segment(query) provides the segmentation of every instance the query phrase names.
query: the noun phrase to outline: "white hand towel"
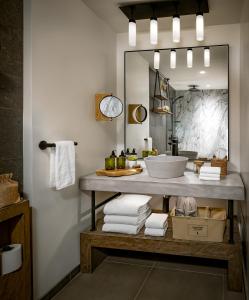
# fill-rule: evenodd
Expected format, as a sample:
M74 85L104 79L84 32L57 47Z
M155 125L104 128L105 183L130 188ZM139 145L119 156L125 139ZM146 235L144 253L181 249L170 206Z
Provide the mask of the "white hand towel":
M213 181L220 181L220 177L207 177L203 175L199 177L200 180Z
M207 174L216 174L220 175L221 171L221 168L219 167L214 167L202 166L200 169L200 174L204 173L203 174L209 173Z
M146 213L142 214L138 216L133 216L115 215L105 215L104 219L104 223L119 224L136 225L137 225L146 220L146 219L151 213L151 208L147 209Z
M166 230L167 232L167 227L163 229L147 228L146 227L144 233L145 235L156 236L165 236Z
M61 141L55 143L56 147L51 149L50 158L50 187L54 187L58 190L65 188L75 183L75 147L73 141Z
M151 199L151 196L144 195L130 194L124 194L107 203L104 208L104 214L109 215L118 215L133 216L137 216L140 214L145 212L148 208L148 203Z
M130 234L138 234L141 229L144 225L144 222L142 222L142 223L136 226L135 225L121 224L112 224L108 223L103 225L102 230L102 231L107 232L119 233Z
M145 227L147 228L164 229L167 222L168 214L156 213L152 213L147 219L145 223Z

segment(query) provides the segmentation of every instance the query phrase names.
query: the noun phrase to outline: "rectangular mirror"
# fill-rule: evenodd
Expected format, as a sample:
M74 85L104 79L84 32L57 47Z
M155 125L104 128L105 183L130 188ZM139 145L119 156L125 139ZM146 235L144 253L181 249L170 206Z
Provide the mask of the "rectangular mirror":
M159 64L159 71L154 68L154 50L130 51L125 52L125 106L126 110L125 143L126 148L135 148L140 158L142 153L145 148L145 139L151 136L153 148L157 149L160 154L172 154L172 137L178 139L179 155L186 156L191 159L200 158L210 159L215 155L221 158L228 156L229 152L228 132L229 126L229 76L228 72L229 50L228 45L186 48L177 48L173 54L170 49L161 49L155 58ZM130 109L136 105L141 105L147 109L147 118L143 122L133 123L128 121L134 116ZM160 55L160 61L157 60Z

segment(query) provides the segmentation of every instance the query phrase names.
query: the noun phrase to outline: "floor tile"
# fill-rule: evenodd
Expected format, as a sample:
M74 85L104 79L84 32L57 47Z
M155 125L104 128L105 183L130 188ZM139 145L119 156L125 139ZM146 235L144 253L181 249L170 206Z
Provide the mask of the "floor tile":
M167 299L174 300L184 300L188 299L195 300L211 300L224 300L223 290L224 286L223 284L224 276L218 275L211 275L199 273L179 271L175 270L170 270L159 268L153 270L144 285L140 293L136 298L136 300L163 300Z
M101 300L108 300L112 299L127 300L133 300L136 294L150 269L140 265L132 265L120 263L113 263L105 261L91 274L80 274L67 285L57 296L52 299L57 300Z

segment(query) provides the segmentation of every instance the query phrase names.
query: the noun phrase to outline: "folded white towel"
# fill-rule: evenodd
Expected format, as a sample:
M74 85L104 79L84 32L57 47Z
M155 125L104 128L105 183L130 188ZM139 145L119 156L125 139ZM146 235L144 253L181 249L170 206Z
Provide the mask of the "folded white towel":
M137 216L143 213L145 213L148 208L148 203L151 199L151 196L132 194L124 194L107 203L104 208L104 214L109 215L118 215L133 216Z
M151 210L149 207L146 212L140 215L136 216L132 216L116 215L105 215L104 219L104 223L118 224L137 225L146 220L146 218L151 214Z
M156 236L165 236L166 230L167 232L167 227L163 229L147 228L146 227L144 233L145 235Z
M160 229L164 229L166 225L168 216L168 214L158 213L152 213L147 219L145 223L145 227L150 228Z
M208 177L203 175L199 177L200 180L215 181L220 181L220 177L216 176L218 177Z
M202 166L200 169L200 174L216 174L220 175L221 171L221 168L219 167L214 167Z
M73 141L61 141L55 143L57 147L51 148L50 157L50 187L54 187L58 190L65 188L75 183L75 147Z
M102 231L107 232L119 233L130 234L138 234L141 229L144 225L144 222L143 222L138 225L119 224L113 224L107 223L103 225L102 230Z
M220 178L220 175L218 174L205 173L201 173L200 176L208 177L215 178Z

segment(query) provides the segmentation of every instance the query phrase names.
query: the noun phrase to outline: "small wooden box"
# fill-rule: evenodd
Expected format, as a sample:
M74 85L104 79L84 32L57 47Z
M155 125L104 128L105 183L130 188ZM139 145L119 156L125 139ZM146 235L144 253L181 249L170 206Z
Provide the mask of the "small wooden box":
M173 238L176 239L190 240L201 241L222 242L224 234L226 223L226 209L220 208L198 207L198 217L182 216L176 216L174 208L171 213L173 229Z
M211 160L211 166L214 167L220 167L221 169L221 176L226 176L228 171L227 170L228 160L227 162L227 157L223 158L225 159L219 159L215 157L217 156L213 156L213 158Z

